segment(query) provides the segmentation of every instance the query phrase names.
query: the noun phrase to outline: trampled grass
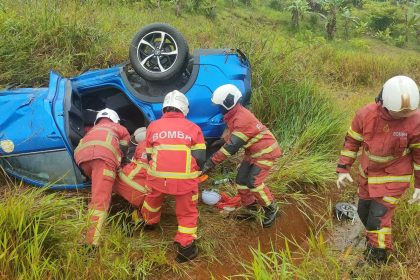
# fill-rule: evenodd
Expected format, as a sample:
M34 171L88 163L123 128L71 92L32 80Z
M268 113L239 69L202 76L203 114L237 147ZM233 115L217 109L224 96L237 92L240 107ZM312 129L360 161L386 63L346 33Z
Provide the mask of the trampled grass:
M302 211L311 212L304 198L307 192L315 192L321 196L329 192L335 176L335 161L350 117L363 100L374 96L386 79L395 74L406 74L420 81L420 57L417 52L385 46L379 41L362 37L328 42L320 32L323 24L295 32L287 25L290 15L259 6L248 8L241 5L229 10L230 4L221 4L215 19L209 19L202 15L184 12L177 18L172 7L164 7L160 10L147 8L146 1L103 1L3 0L0 4L0 85L15 83L26 86L45 85L51 68L69 77L90 69L105 67L109 61L115 64L128 60L128 45L136 31L146 24L153 22L168 22L180 30L188 40L191 50L197 48L240 47L250 59L253 71L253 111L276 134L285 154L274 171L269 185L277 194L299 198ZM15 279L126 279L147 278L153 273L187 274L184 269L174 265L165 258L170 245L167 239L155 244L142 234L134 239L126 238L128 229L123 212L113 215L109 220L103 246L97 255L91 256L81 245L81 233L85 225L84 201L59 194L9 187L4 192L0 186L0 245L0 278ZM301 246L297 253L288 250L266 254L257 249L253 250L254 262L245 268L244 277L251 279L339 279L350 274L353 259L341 259L341 255L331 250L319 231L315 229L306 246ZM418 271L419 242L419 210L403 203L396 215L395 232L397 253L395 262L378 270L366 267L358 279L378 279L389 276L408 279ZM217 239L201 239L202 254L206 260L214 260L221 242ZM216 235L224 224L205 229L203 234ZM324 229L323 223L313 228ZM307 17L303 26L310 26Z

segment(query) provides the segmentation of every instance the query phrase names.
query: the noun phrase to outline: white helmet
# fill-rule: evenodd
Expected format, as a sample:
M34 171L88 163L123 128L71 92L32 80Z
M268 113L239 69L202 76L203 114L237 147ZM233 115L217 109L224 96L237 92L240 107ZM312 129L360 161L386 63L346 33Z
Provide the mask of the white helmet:
M220 201L221 197L222 196L218 193L214 191L204 190L203 192L202 190L202 195L201 195L203 203L207 204L208 205L214 205Z
M140 143L142 141L146 138L146 127L141 127L137 129L136 129L134 133L133 132L134 138L136 143Z
M214 104L223 106L226 110L229 110L233 108L238 102L242 95L241 91L234 85L232 84L225 84L225 85L218 87L213 93L211 100Z
M188 114L189 110L189 104L188 100L184 94L177 90L168 93L165 97L163 103L162 110L166 107L173 107L181 111L184 115L185 116Z
M99 111L96 117L94 124L101 118L107 118L114 122L115 123L119 123L120 119L118 115L114 110L107 108L104 109Z
M382 97L383 107L388 109L389 111L398 112L405 110L414 110L418 108L419 102L419 90L415 82L410 78L406 76L395 76L385 82L382 91Z

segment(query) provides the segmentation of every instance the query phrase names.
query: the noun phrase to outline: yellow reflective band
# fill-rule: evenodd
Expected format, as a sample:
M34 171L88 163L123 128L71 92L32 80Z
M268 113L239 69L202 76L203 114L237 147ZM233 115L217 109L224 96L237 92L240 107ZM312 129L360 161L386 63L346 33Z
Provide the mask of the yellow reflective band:
M411 175L405 175L401 176L390 176L372 177L368 177L368 184L374 184L393 183L410 183L411 179Z
M206 145L204 144L197 144L192 146L191 145L191 150L204 150L206 149Z
M410 144L409 147L410 149L417 148L417 149L420 148L420 143L413 143L415 144Z
M121 171L119 173L119 177L122 182L136 190L137 190L143 193L148 193L151 191L146 187L144 187L139 184L127 176Z
M231 155L223 146L220 150L225 156L230 157Z
M261 132L250 140L249 139L248 143L243 146L245 148L247 148L259 141L264 136L268 130Z
M151 154L153 152L153 148L146 148L146 153Z
M271 153L277 146L278 145L277 142L272 145L258 152L251 155L252 158L256 158L265 154Z
M367 151L368 158L372 161L380 163L386 163L391 161L395 159L395 157L393 156L383 156L385 157L373 155L368 152Z
M240 185L236 184L236 188L239 190L249 190L249 188L245 185Z
M192 195L192 201L197 201L198 199L198 194L194 194L196 195Z
M367 177L360 163L358 167L359 167L359 173L363 178L367 178Z
M115 178L115 172L111 170L105 169L103 171L103 175L106 176L110 177Z
M121 157L120 154L111 144L103 142L104 141L98 141L94 140L94 141L83 142L80 143L75 150L75 153L77 153L86 148L92 146L101 146L111 151L114 155L118 161L121 161Z
M178 232L185 234L195 235L197 231L197 227L193 227L193 228L188 227L178 226Z
M378 236L378 248L386 248L385 241L385 235L387 234L391 234L391 228L383 228L379 230L368 231L366 231L370 233L377 234Z
M143 206L146 209L150 212L151 212L155 213L160 211L161 207L155 208L151 207L147 202L148 201L144 201Z
M273 167L274 163L273 161L263 160L259 160L261 161L257 161L257 163L267 166L271 167L272 165Z
M140 171L143 167L143 165L141 164L136 163L138 162L133 162L137 165L136 166L127 176L131 181ZM122 173L121 171L120 173Z
M394 197L390 197L386 196L384 198L383 196L383 201L384 201L391 204L395 205L398 204L399 201L400 200Z
M341 150L341 153L339 153L343 156L344 156L355 159L357 156L357 152L355 152L348 150Z
M234 131L233 133L232 131L232 135L234 135L241 139L245 142L247 142L249 140L249 136L248 138L244 133L238 131Z
M180 179L193 179L198 177L201 173L201 171L197 171L189 173L169 172L163 172L157 171L150 169L148 169L147 173L150 175L161 178Z
M124 140L120 140L119 143L119 144L124 146L128 146L128 141Z
M414 170L418 171L419 169L420 171L420 165L415 163L413 163Z
M95 228L95 230L92 243L94 245L98 245L101 233L102 228L107 216L107 212L99 210L94 209L90 209L89 212L91 219L92 217L96 217L99 219L94 223L96 223Z
M362 142L364 140L362 135L356 132L350 127L348 131L347 132L350 137L358 141Z
M148 164L141 161L133 160L131 161L136 164L136 165L141 167L147 170L149 167L149 165Z
M262 184L255 188L250 189L252 193L253 192L258 192L264 189L265 185L263 182Z

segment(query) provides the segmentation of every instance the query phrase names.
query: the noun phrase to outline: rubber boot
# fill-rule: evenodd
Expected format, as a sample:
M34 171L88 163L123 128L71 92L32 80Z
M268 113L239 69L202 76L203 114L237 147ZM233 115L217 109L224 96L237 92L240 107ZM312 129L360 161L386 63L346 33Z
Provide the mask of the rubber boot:
M275 221L278 210L278 208L275 202L272 202L269 206L265 207L263 207L264 213L264 218L262 224L264 229L272 226Z
M386 264L388 258L386 249L371 247L373 246L368 245L365 251L364 250L364 255L365 259L369 264L374 265L379 265Z
M197 257L198 255L198 248L195 243L195 241L194 240L191 244L184 247L177 243L178 247L178 253L176 257L176 261L179 263L181 263L189 261Z

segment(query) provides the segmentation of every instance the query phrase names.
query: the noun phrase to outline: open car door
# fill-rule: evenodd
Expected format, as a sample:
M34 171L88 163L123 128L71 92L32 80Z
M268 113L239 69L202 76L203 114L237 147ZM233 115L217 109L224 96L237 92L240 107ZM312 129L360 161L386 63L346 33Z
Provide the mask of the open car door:
M77 188L85 186L83 177L74 162L72 153L68 146L66 137L63 133L64 129L64 117L59 108L63 108L63 99L70 84L67 79L63 78L51 71L49 87L36 89L17 89L0 91L0 107L2 112L0 116L0 164L7 173L35 186L48 186L55 189Z

